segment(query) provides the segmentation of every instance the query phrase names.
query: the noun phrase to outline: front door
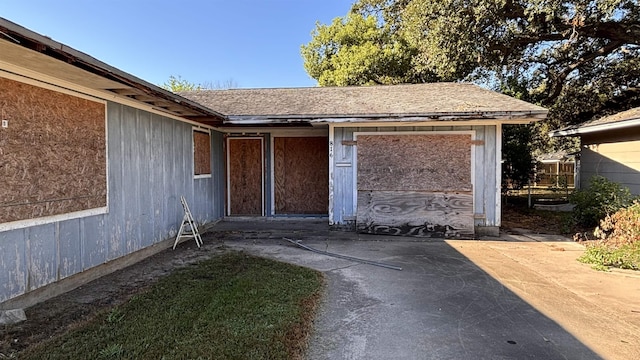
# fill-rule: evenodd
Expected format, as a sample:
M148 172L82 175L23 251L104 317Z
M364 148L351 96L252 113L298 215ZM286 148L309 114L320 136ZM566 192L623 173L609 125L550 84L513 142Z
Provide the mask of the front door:
M243 137L235 138L231 137L227 139L227 214L237 216L264 216L264 197L263 193L264 185L264 163L263 165L264 153L263 138L259 137Z

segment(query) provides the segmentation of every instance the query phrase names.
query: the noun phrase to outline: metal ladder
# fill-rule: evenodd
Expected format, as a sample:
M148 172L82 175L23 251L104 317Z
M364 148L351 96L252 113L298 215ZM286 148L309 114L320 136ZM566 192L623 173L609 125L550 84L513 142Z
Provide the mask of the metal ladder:
M178 233L176 239L174 243L173 248L175 251L176 246L182 238L194 238L197 245L199 248L203 243L197 227L184 196L181 196L180 200L185 213Z

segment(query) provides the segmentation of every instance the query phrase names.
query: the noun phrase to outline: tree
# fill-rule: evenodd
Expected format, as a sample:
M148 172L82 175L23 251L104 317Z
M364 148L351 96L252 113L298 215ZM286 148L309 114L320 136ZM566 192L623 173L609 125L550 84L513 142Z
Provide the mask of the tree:
M199 84L192 83L185 79L182 79L180 75L176 76L171 75L168 81L160 85L164 89L171 91L175 93L185 91L201 90L204 88Z
M530 125L505 125L503 128L503 148L502 183L504 188L520 189L528 184L534 172L532 150L532 129Z
M404 39L387 26L381 25L375 16L352 12L343 18L335 18L331 25L324 25L317 23L312 35L312 40L301 48L305 69L310 76L316 79L321 86L371 85L434 81L431 73L416 73L411 66L412 59L416 54L416 49L409 47Z
M230 78L222 82L218 81L214 82L207 82L203 84L197 83L199 84L193 83L179 76L175 76L171 75L167 81L159 86L175 93L185 91L203 90L224 89L228 89L235 88L239 87L238 83L234 80Z
M311 42L303 46L302 53L308 73L322 85L348 85L376 83L447 81L474 81L496 90L508 89L513 84L523 87L527 100L547 106L550 110L548 122L538 125L541 132L640 105L640 5L634 0L358 0L346 17L337 19L329 26L317 24ZM534 132L534 141L543 147L550 147L546 134ZM384 56L390 48L394 49L393 56ZM366 45L374 49L368 52L362 50ZM402 60L395 63L389 59Z

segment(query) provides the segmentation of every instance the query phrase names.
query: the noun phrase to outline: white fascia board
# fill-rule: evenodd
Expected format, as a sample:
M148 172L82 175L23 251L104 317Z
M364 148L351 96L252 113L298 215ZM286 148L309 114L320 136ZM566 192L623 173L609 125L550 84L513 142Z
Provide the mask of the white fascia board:
M353 122L331 123L336 127L399 127L408 126L406 127L421 126L484 126L489 125L494 126L498 124L527 124L538 120L524 119L515 121L515 120L508 121L496 120L468 120L446 121L417 121L413 122L407 121L398 122L390 121L360 122Z
M626 120L614 123L603 124L591 126L580 127L575 129L565 130L556 130L549 133L549 137L573 136L603 131L609 130L622 129L632 127L640 126L640 119L634 119L630 120Z

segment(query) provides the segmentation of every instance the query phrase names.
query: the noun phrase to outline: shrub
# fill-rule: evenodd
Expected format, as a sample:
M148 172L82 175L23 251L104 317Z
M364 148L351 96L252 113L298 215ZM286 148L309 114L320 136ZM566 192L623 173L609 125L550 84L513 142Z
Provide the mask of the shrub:
M640 241L640 203L637 199L633 204L625 208L619 210L613 214L607 216L601 221L599 226L595 229L594 234L598 239L619 245L630 244Z
M634 201L632 205L619 210L613 214L607 216L601 221L599 226L595 229L594 234L599 240L587 244L587 249L584 255L580 257L580 261L596 265L599 268L606 268L610 266L628 269L640 270L640 202Z
M590 180L590 184L587 189L577 190L571 195L569 199L571 203L575 204L574 213L574 217L577 223L584 226L595 226L608 215L612 214L620 209L628 206L633 202L634 198L630 193L629 189L615 182L613 182L601 176L593 176Z

